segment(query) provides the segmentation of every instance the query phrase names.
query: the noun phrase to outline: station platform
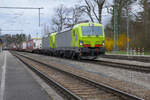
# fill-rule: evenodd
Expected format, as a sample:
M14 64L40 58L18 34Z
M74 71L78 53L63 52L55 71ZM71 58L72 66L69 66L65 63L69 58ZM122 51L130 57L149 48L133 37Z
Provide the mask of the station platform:
M120 60L118 56L118 59L110 58L106 58L100 57L102 58L98 58L95 60L106 61L113 62L116 63L125 64L129 65L127 64L134 65L142 66L146 67L150 67L150 62L146 61L148 62L144 62L133 60L128 59L130 60L121 59ZM148 58L147 60L149 60Z
M107 59L107 58L111 60L116 60L117 62L119 61L119 62L122 62L123 61L124 62L123 60L125 60L125 63L126 61L128 62L129 60L133 62L136 61L137 64L138 62L142 64L144 61L145 63L150 63L150 55L125 55L125 54L107 54L100 57L98 59L101 58L105 59L106 58ZM117 61L117 60L119 60Z
M27 70L24 65L13 56L7 51L4 51L0 53L0 100L51 100L49 95L47 93L35 80Z
M134 57L145 57L150 58L150 55L142 55L141 53L139 56L137 52L136 55L132 54L133 55L129 54L108 54L110 53L106 54L106 55L113 56L121 56Z

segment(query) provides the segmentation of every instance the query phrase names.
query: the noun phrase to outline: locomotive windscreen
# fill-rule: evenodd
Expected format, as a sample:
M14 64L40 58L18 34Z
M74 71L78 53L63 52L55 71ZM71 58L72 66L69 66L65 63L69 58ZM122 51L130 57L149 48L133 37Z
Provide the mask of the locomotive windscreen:
M103 31L102 27L98 26L82 26L82 35L85 36L97 36L101 35L102 36L103 35Z

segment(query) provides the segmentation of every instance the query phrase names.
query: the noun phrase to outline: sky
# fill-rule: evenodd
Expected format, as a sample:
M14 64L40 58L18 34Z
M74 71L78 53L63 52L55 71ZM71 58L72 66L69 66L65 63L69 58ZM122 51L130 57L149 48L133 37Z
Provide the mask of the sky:
M2 34L12 34L21 33L32 34L33 37L36 37L38 32L39 37L40 37L43 31L42 29L43 29L45 23L50 23L50 20L53 16L55 12L54 12L55 10L54 9L60 5L63 4L66 6L72 6L79 3L77 2L80 0L0 0L0 7L41 7L45 8L41 10L41 24L39 28L38 14L38 10L20 9L0 9L0 29L5 30L20 30L18 31L13 31L15 32L9 31L2 31ZM102 23L106 24L107 23L110 21L111 16L108 16L105 10L104 9L103 14Z

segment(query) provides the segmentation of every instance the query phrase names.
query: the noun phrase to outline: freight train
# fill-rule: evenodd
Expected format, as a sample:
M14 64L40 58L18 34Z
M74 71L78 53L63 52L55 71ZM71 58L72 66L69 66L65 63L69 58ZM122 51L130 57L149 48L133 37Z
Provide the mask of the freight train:
M103 54L105 54L105 38L104 29L102 25L103 24L93 23L81 23L76 25L71 29L66 31L54 33L49 34L49 35L44 37L41 39L33 39L29 41L22 43L22 50L27 51L33 52L55 56L67 58L78 59L94 59Z

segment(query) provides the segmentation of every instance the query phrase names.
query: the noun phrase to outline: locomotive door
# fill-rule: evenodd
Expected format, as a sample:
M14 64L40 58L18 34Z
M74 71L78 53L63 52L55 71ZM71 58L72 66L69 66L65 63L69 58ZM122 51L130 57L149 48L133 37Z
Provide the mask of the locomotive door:
M72 47L78 47L78 42L79 44L78 39L78 30L76 29L72 31Z

